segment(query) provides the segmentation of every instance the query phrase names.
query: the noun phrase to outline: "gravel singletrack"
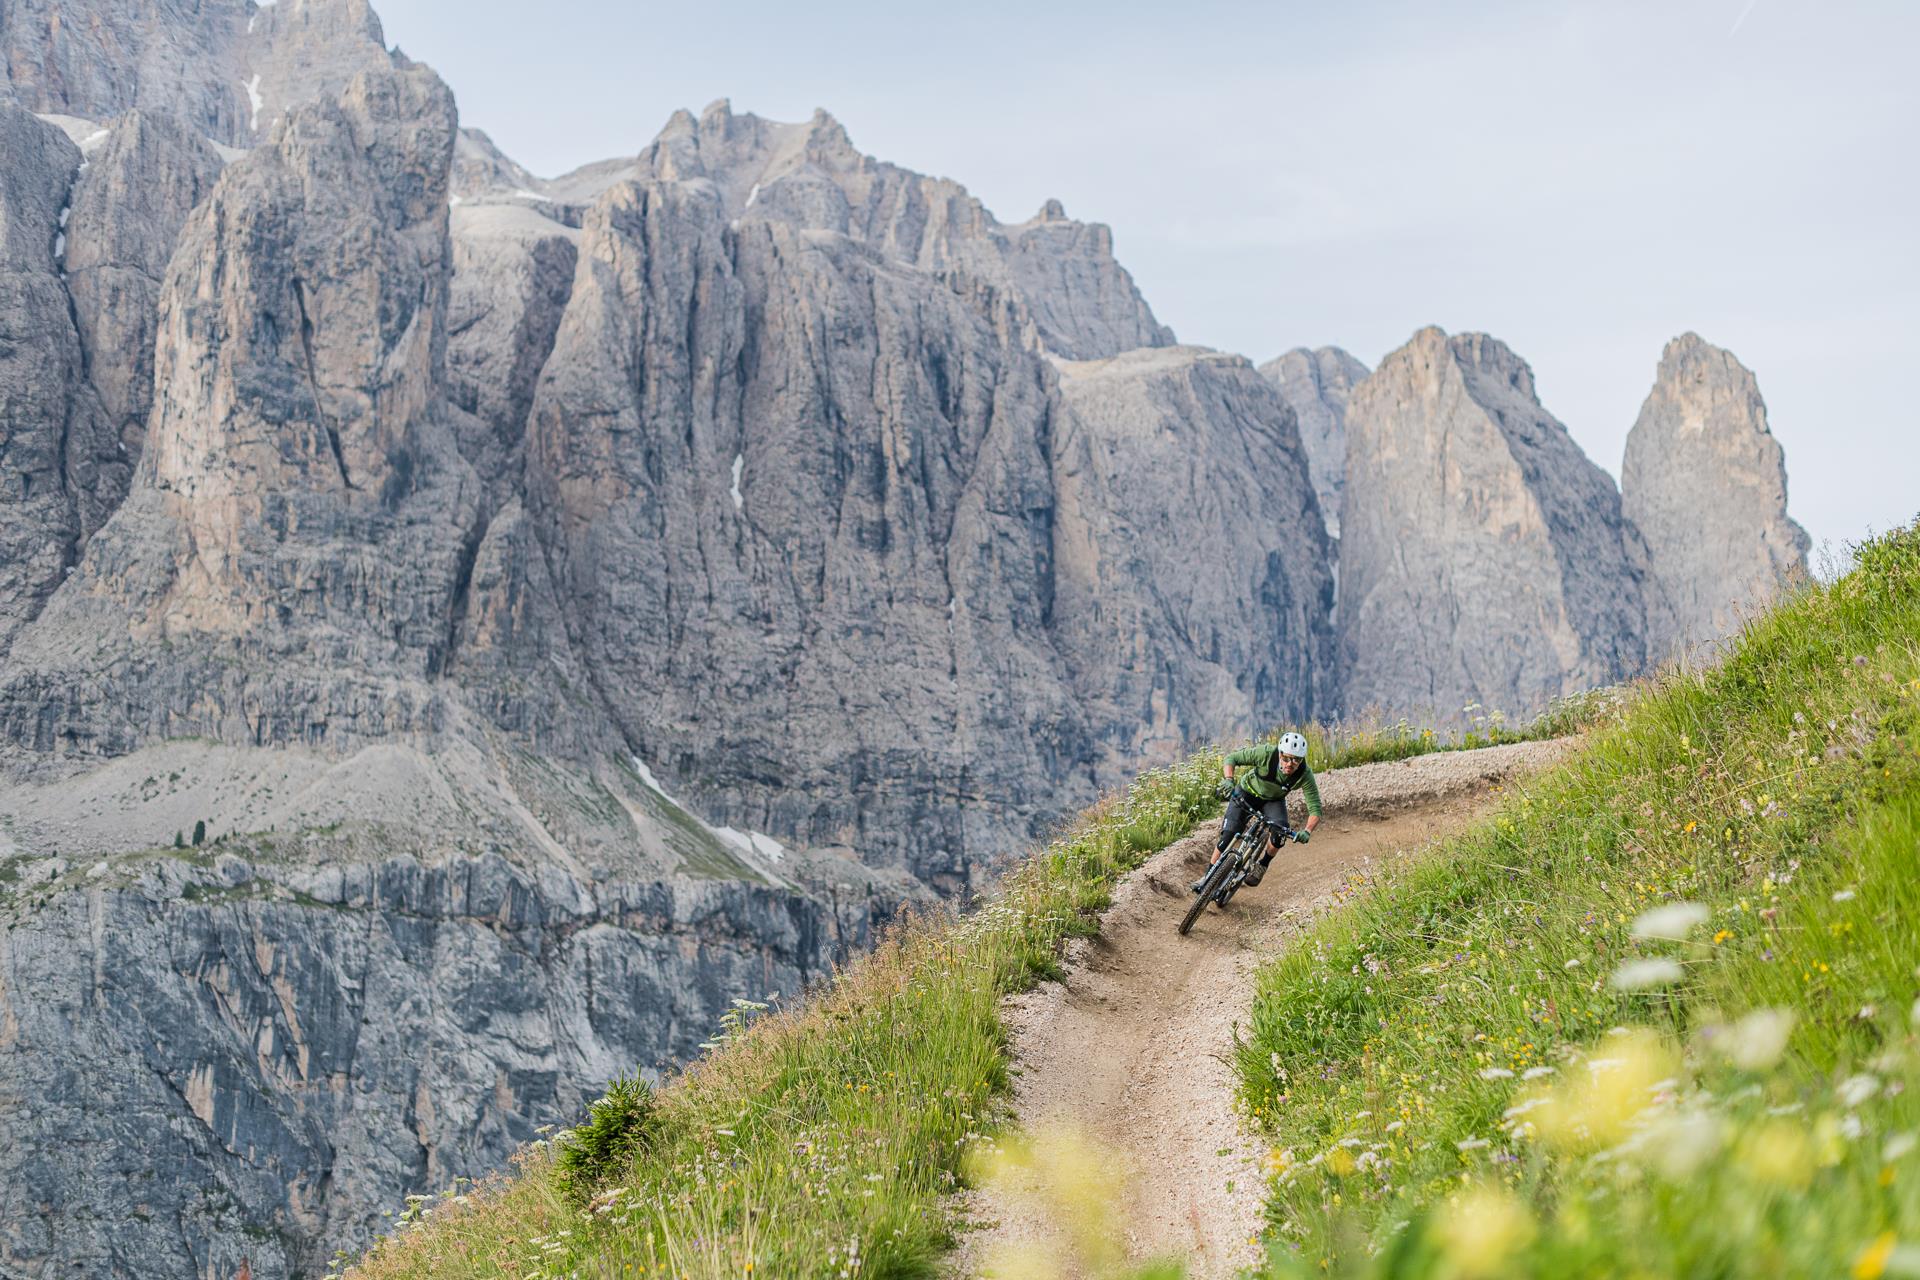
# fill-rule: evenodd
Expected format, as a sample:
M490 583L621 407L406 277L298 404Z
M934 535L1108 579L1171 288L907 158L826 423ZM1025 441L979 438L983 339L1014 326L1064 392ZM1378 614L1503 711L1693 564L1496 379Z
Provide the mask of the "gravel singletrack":
M1319 777L1326 816L1308 845L1287 844L1257 888L1243 888L1225 910L1211 906L1184 938L1175 929L1189 902L1188 886L1206 867L1218 825L1210 822L1160 852L1118 885L1098 936L1069 946L1064 980L1009 999L1002 1010L1012 1035L1017 1123L1038 1142L1071 1141L1120 1178L1122 1189L1113 1219L1125 1233L1128 1258L1181 1258L1193 1280L1232 1275L1255 1261L1263 1188L1260 1152L1233 1109L1232 1034L1250 1018L1254 971L1370 866L1415 852L1464 825L1499 797L1498 787L1564 757L1572 739L1431 755L1328 772ZM1018 1173L968 1194L963 1211L973 1226L963 1236L950 1274L964 1277L1026 1274L1079 1275L1058 1210ZM1019 1252L1028 1260L1019 1267L1004 1261Z

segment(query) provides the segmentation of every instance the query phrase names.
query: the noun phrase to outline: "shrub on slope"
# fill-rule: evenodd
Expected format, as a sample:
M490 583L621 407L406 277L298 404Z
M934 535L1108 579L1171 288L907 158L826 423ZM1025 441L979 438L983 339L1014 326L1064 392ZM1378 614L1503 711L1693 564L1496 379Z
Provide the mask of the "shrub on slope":
M1390 878L1323 922L1261 973L1251 1033L1237 1052L1244 1106L1270 1137L1272 1272L1282 1275L1920 1275L1920 781L1920 526L1863 546L1853 572L1761 618L1718 670L1668 677L1570 763L1518 791L1495 817Z

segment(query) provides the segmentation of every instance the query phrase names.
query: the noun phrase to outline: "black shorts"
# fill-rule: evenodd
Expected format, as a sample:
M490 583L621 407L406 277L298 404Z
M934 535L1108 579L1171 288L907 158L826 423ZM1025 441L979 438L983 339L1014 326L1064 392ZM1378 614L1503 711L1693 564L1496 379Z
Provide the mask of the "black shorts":
M1229 838L1239 833L1245 825L1252 807L1257 807L1263 819L1272 827L1287 827L1288 821L1285 798L1261 801L1247 795L1243 803L1244 793L1237 793L1228 802L1223 819L1222 835Z

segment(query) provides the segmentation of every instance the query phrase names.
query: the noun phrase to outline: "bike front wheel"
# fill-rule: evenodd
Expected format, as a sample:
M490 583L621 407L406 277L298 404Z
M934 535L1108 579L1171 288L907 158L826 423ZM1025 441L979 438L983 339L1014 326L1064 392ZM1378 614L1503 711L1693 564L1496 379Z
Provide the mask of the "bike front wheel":
M1223 854L1213 865L1195 901L1188 910L1178 928L1178 933L1183 936L1188 933L1231 872L1236 858Z

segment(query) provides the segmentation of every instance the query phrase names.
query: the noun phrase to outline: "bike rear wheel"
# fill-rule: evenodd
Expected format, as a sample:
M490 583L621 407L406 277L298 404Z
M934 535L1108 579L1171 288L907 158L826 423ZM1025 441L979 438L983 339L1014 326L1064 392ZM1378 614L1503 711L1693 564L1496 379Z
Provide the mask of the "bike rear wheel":
M1237 859L1230 854L1223 854L1213 865L1195 901L1188 910L1178 929L1180 935L1186 936L1231 872Z

